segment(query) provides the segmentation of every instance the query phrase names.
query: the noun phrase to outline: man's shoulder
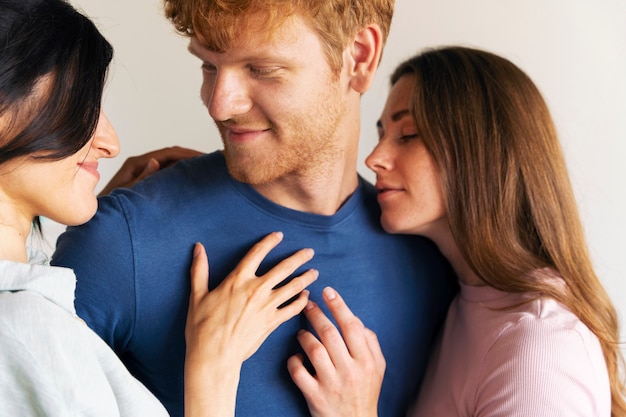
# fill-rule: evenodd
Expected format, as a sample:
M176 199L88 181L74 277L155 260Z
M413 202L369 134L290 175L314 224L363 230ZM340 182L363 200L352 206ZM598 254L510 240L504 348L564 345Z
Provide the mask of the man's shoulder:
M226 162L222 151L213 151L215 152L208 153L198 156L182 160L178 162L171 167L162 170L162 172L171 174L177 172L184 172L186 173L190 171L195 174L200 174L204 173L208 175L212 174L229 175L226 166Z
M161 190L170 192L191 187L202 187L212 182L224 180L230 178L226 165L224 157L221 151L214 152L179 161L175 164L169 167L163 169L135 185L132 189L139 193L155 192ZM173 185L175 189L170 189Z
M161 170L130 188L120 188L115 190L109 195L101 198L102 206L118 205L125 206L133 206L146 204L152 206L156 206L163 210L171 203L175 203L209 192L212 188L228 184L231 180L222 155L219 151L180 161L174 165Z

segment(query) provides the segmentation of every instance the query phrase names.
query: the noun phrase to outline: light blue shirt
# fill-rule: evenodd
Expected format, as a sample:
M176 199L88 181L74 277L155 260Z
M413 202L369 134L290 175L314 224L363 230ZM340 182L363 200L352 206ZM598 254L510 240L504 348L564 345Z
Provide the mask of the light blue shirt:
M130 374L112 350L76 316L74 306L75 276L70 269L49 266L45 264L28 264L5 261L0 261L0 416L167 416L166 411L156 398Z

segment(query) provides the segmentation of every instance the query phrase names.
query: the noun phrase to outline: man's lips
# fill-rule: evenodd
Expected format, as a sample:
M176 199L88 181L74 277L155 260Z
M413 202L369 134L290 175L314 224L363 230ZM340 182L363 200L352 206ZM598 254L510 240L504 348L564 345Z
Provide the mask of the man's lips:
M232 127L224 126L224 135L227 141L237 143L243 143L252 141L263 135L265 133L271 129L264 128L250 128Z

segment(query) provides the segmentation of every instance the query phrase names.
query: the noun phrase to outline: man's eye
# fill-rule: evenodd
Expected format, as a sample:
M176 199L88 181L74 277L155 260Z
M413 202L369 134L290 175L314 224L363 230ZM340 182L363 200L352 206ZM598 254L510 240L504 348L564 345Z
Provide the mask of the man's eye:
M202 70L206 72L213 73L217 72L216 71L216 69L214 65L207 63L203 63L202 66Z
M267 77L273 74L276 70L276 68L272 67L266 68L252 67L252 66L248 68L250 72L254 78L262 78Z

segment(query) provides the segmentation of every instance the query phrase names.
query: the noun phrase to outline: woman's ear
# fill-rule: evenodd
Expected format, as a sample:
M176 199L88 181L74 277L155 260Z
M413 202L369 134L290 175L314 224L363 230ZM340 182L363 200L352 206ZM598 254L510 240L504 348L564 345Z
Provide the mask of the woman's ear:
M350 85L352 89L362 94L368 90L373 80L382 55L383 43L382 33L378 24L370 24L359 31L355 37L352 45L348 49L350 66Z

